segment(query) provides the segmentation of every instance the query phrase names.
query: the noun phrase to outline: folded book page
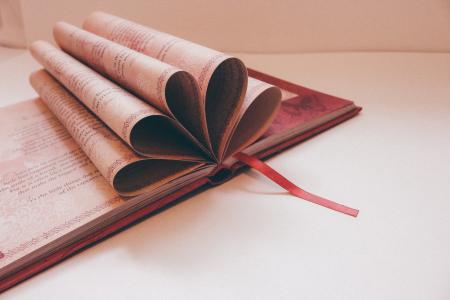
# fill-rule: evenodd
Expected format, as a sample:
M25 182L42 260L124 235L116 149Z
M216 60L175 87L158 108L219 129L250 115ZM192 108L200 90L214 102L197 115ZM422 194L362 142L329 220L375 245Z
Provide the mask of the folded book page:
M249 77L248 80L248 86L244 101L239 113L238 122L235 130L232 135L229 143L227 146L224 158L228 157L237 152L245 148L254 142L266 132L275 118L281 104L281 91L279 88L262 81Z
M201 167L203 164L194 162L145 158L137 155L118 137L52 77L46 71L42 70L32 74L30 80L32 85L49 108L61 122L104 177L120 194L128 196L138 195L156 188Z
M138 153L152 158L166 158L182 160L204 160L205 156L189 133L175 120L163 114L158 110L105 78L62 51L43 41L39 41L32 44L30 49L32 54L46 69L52 75L110 128Z
M196 80L187 72L141 53L64 22L58 22L53 29L54 37L57 43L63 50L79 60L85 63L95 70L102 73L129 90L138 95L165 114L173 116L204 145L210 144L207 128L204 102L200 100L199 90Z
M208 131L214 153L219 160L223 156L232 133L235 128L241 107L243 102L247 84L247 70L243 63L238 59L225 54L162 32L101 12L92 13L85 21L82 28L132 49L189 72L197 80L200 91L200 96L205 106Z

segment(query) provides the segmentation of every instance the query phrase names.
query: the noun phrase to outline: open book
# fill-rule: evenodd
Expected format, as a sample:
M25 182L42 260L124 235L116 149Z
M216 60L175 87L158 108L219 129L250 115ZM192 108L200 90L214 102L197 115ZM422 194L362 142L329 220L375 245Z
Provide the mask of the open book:
M237 58L108 14L98 12L90 15L84 22L83 29L61 22L54 26L54 38L60 49L47 42L39 41L32 44L30 52L46 68L30 75L30 82L40 97L0 109L1 124L0 137L4 142L0 149L0 291L7 288L153 211L207 184L217 184L232 177L243 165L235 154L239 153L259 158L266 157L357 114L360 109L351 102L301 87L259 72L250 70Z

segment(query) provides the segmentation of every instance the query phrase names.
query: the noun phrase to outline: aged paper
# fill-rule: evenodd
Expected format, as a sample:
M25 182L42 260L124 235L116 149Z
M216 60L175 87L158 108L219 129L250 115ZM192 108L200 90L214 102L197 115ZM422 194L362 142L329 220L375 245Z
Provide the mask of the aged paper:
M113 189L75 141L41 100L31 100L0 109L2 124L0 128L0 137L2 144L0 151L0 274L4 272L4 267L13 262L75 229L95 219L121 205L124 201Z
M63 22L58 22L53 29L54 37L59 46L65 51L97 71L102 73L138 95L165 114L173 116L197 138L205 145L209 144L204 102L200 98L198 86L195 78L187 72L158 60L94 34Z
M227 146L225 158L243 149L254 142L263 134L267 131L275 117L281 104L281 100L282 94L279 88L262 81L249 77L247 90L242 107L239 113L238 124L232 135L230 142Z
M41 70L32 74L30 78L31 83L45 103L61 122L104 177L120 194L130 196L137 195L156 188L188 173L193 171L202 164L192 162L143 158L137 155L98 119L90 112L45 71Z
M45 41L39 41L32 44L30 50L33 55L49 72L81 101L110 128L138 153L151 157L170 158L190 160L203 160L204 156L197 145L191 140L185 130L174 120L164 115L159 111L100 75L65 53Z
M222 53L150 28L101 12L97 12L90 15L85 21L83 27L87 30L130 48L191 73L198 82L201 98L205 103L207 124L213 150L219 160L223 155L236 124L239 112L244 98L247 82L247 72L243 63L239 60Z

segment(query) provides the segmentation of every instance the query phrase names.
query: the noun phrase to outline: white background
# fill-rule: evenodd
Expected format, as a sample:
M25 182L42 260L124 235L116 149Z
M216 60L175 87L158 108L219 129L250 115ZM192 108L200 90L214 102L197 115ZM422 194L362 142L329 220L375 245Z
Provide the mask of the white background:
M450 51L450 0L263 0L125 0L0 0L0 42L9 45L24 45L38 39L52 40L52 27L56 21L64 21L79 25L86 16L94 10L103 10L206 45L224 51L259 52L349 51L430 51L437 52Z
M249 171L223 185L199 194L172 208L152 217L32 278L1 295L2 299L127 299L450 299L450 54L380 53L323 53L287 55L239 55L248 65L304 85L353 100L365 108L360 115L269 160L269 164L307 190L360 209L360 215L355 219L289 196L277 186L255 172ZM35 96L26 78L37 66L26 52L1 49L0 54L0 104L4 105Z

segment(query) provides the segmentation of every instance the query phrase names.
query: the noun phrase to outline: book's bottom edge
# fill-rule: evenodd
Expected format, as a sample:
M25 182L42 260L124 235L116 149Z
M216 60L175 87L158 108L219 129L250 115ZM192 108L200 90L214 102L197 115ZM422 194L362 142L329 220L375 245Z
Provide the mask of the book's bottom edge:
M184 187L172 194L151 203L145 207L128 215L124 218L96 231L96 232L81 239L73 244L58 250L47 257L41 260L29 265L18 271L0 280L0 293L37 274L60 262L117 233L150 216L155 214L168 207L183 201L211 185L209 178L203 178ZM315 135L351 118L356 115L361 111L362 107L355 107L354 109L330 121L303 133L294 138L262 151L254 155L258 158L263 159L268 158L309 138ZM245 166L241 163L237 162L231 167L230 178L236 176Z

